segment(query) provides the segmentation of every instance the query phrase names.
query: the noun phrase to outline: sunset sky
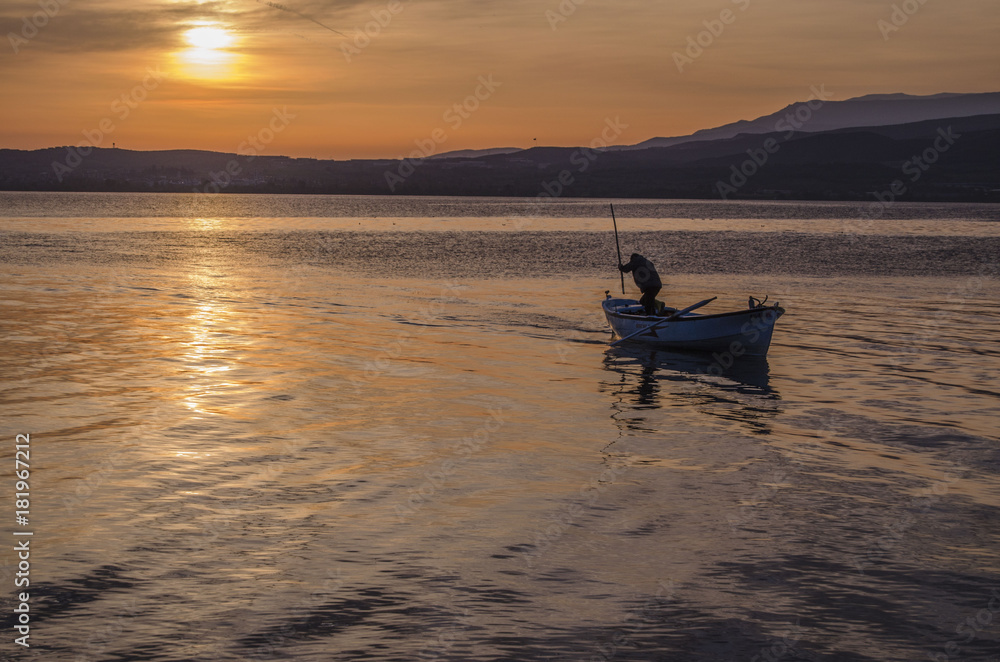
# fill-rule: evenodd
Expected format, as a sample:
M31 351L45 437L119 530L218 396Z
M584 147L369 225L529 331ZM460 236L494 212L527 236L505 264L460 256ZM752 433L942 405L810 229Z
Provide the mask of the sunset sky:
M73 144L104 133L101 146L140 149L188 148L235 152L243 141L271 126L281 127L261 153L320 158L394 158L408 153L438 130L446 139L436 151L485 147L589 144L614 117L627 126L616 142L629 144L764 115L808 96L810 86L823 84L836 100L874 93L1000 92L1000 11L995 0L933 0L897 2L895 26L891 0L575 0L350 0L220 1L112 0L7 0L0 6L2 105L0 112L0 147L27 149ZM692 56L680 72L674 52ZM705 49L684 51L700 34ZM277 110L288 122L272 124ZM359 37L367 25L372 37Z

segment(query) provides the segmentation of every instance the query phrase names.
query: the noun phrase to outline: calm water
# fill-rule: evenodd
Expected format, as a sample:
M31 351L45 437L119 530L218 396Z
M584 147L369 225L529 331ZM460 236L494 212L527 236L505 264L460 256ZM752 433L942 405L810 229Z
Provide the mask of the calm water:
M31 433L31 650L12 644L14 552L2 554L5 629L0 659L21 660L849 660L1000 660L1000 283L1000 215L994 206L897 205L875 222L858 216L858 204L631 201L616 202L625 253L640 249L659 265L668 285L660 297L679 307L718 294L709 311L743 307L750 293L786 306L767 361L741 362L609 346L599 300L619 287L605 201L532 202L504 200L0 193L2 417L7 484L12 485L14 435Z

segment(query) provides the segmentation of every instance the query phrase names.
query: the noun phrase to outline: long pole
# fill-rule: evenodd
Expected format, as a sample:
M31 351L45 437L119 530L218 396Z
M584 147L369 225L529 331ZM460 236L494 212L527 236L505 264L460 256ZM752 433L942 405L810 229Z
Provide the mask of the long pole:
M623 265L616 220L613 205L611 203L611 211L613 219L618 259L619 266ZM624 277L624 273L619 269L621 280L622 295L625 296Z

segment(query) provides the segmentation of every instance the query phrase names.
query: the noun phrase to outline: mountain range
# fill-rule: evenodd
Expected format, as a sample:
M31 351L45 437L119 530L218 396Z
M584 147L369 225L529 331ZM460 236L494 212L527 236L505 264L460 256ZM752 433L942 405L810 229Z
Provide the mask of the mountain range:
M35 150L0 150L0 190L172 191L581 197L844 199L871 200L891 194L893 200L1000 201L1000 94L872 95L841 101L824 100L824 89L814 88L812 97L765 116L674 137L650 139L638 144L597 150L581 147L500 148L452 152L407 160L331 160L231 154L193 150L141 151L95 148L85 154L66 147Z
M664 147L685 142L733 138L740 134L761 134L780 130L783 123L804 132L822 132L855 127L897 125L935 119L963 117L992 114L1000 114L1000 93L962 94L940 94L928 96L916 96L901 94L868 95L841 101L825 100L826 92L822 87L813 89L813 100L793 103L774 113L748 121L743 120L710 129L699 130L689 136L651 139L625 149L641 149L653 147Z

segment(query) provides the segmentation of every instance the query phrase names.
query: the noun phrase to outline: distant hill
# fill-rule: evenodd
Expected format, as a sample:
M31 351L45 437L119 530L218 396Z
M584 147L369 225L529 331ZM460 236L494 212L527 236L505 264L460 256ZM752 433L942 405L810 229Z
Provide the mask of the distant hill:
M846 128L903 124L935 119L1000 114L1000 92L972 94L939 94L927 96L915 96L903 94L874 94L841 101L826 101L818 109L815 101L810 108L806 102L793 103L774 113L752 120L743 120L710 129L701 130L687 136L651 139L634 145L615 148L626 150L645 149L653 147L667 147L688 142L732 138L742 133L759 134L781 131L789 124L781 124L789 115L808 118L798 130L806 132L820 132Z
M470 149L464 150L457 150L434 155L429 157L433 159L442 158L479 158L485 156L491 156L499 154L509 154L522 151L524 150L520 148L509 147L507 148Z
M883 124L818 131L743 132L723 138L702 137L673 145L614 151L556 147L463 151L417 160L323 160L277 156L248 156L193 150L143 152L103 148L75 158L73 148L64 147L30 151L0 149L0 190L128 191L509 196L532 197L596 197L875 200L873 194L888 191L897 181L903 190L895 198L903 200L1000 202L1000 120L999 114L938 118L901 124ZM893 103L892 99L874 98L875 103Z

